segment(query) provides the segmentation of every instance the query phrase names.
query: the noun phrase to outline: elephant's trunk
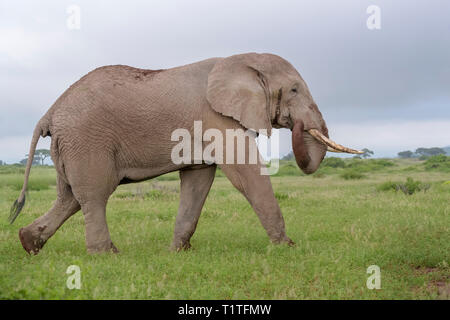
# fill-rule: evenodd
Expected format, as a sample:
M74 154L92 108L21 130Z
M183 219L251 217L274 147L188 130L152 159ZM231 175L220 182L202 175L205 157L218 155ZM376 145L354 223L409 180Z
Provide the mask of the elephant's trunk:
M310 134L304 130L304 125L302 121L298 121L294 123L292 131L292 142L293 150L296 161L298 165L304 173L309 174L314 173L318 168L325 155L327 150L327 146L317 140Z

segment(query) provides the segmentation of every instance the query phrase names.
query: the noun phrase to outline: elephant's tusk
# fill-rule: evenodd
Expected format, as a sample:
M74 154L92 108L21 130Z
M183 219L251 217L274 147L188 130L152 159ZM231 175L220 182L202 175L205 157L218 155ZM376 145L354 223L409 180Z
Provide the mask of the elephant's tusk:
M362 154L365 152L357 150L356 150L342 146L342 145L336 143L325 136L316 129L311 129L307 131L309 133L320 142L321 142L326 145L327 145L327 151L334 152L339 152L355 154Z
M333 148L329 146L327 146L327 151L330 152L339 153L343 153L343 151L340 151Z

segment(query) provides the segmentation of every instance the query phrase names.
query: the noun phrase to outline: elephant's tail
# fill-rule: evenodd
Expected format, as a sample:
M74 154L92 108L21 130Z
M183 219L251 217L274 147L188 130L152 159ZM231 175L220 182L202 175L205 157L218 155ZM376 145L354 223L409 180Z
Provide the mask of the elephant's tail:
M10 210L9 221L11 225L15 220L21 211L25 204L25 195L27 188L29 177L30 172L33 161L36 148L39 139L41 135L44 137L50 134L49 127L49 123L47 115L39 121L34 130L27 161L25 172L25 177L24 182L19 198L15 201Z

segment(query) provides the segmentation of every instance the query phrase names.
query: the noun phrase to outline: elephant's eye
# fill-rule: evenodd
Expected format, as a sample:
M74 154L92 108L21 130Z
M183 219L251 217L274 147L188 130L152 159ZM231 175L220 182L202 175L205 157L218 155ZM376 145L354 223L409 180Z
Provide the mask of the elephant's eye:
M297 88L292 88L291 91L293 93L297 93Z

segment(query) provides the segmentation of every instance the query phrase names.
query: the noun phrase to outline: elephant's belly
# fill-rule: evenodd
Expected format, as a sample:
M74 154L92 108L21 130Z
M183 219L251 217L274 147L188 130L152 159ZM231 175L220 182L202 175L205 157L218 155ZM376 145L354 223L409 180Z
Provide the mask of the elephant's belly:
M118 172L120 183L123 184L142 181L156 177L174 171L190 169L199 169L208 165L204 163L193 164L195 163L187 163L177 164L172 161L170 154L166 149L163 150L156 148L149 150L146 148L142 148L139 153L134 153L133 156L127 155L124 156L126 162L120 161L116 162L117 164L122 163L122 165L118 165Z
M145 148L140 148L142 149L131 154L128 152L122 156L118 154L117 164L119 176L121 183L126 183L137 182L153 178L166 173L178 170L183 167L182 166L174 164L169 157L163 152L158 152L158 149L149 150Z
M166 172L163 171L159 168L131 168L127 169L123 169L120 175L121 179L120 180L120 184L122 184L138 182L153 178L168 172L174 171L175 170L170 170Z

